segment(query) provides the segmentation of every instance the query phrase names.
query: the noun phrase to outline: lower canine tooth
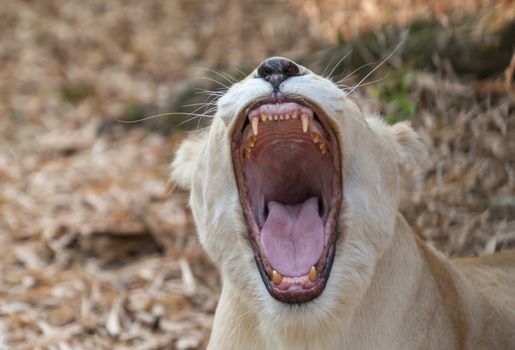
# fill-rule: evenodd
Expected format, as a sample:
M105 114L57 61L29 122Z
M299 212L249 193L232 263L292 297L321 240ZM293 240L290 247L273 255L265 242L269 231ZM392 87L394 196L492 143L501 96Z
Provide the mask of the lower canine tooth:
M309 279L311 282L315 282L317 278L317 272L314 266L312 266L309 273Z
M257 117L253 117L251 121L253 134L256 135L258 134L258 128L259 118Z
M253 135L252 135L248 138L247 143L252 149L255 145L256 141L256 137Z
M275 284L280 285L283 279L283 278L277 271L273 270L272 274L272 278Z
M309 125L309 118L307 114L302 114L301 117L303 132L306 133L308 129Z
M320 136L319 134L315 132L311 132L310 136L313 142L316 144L320 141Z
M319 146L320 150L322 154L323 155L324 155L329 152L329 148L327 144L323 143L322 142Z

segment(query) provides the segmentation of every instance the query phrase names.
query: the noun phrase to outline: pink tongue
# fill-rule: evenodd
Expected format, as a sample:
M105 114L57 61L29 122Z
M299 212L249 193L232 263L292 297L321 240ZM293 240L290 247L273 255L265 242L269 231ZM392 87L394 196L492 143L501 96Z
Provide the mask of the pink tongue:
M313 197L301 204L295 205L285 205L272 201L268 203L269 214L265 223L261 231L261 243L265 254L273 269L285 276L292 277L305 275L309 273L311 266L315 265L320 258L323 250L324 234L323 223L318 213L318 202L317 198Z

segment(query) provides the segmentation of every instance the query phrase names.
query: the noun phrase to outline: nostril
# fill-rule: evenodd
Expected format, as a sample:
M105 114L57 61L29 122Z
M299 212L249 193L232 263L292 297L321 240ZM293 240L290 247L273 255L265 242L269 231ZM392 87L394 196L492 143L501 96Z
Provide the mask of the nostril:
M263 78L264 80L268 75L272 74L272 71L268 65L261 64L258 68L258 70L257 72L259 77Z
M283 60L286 62L283 62L283 72L287 77L298 76L300 72L298 65L293 62L289 60Z
M271 83L274 87L276 90L280 84L289 77L296 76L300 75L300 69L298 65L292 61L284 58L278 57L274 57L265 60L258 66L257 73L259 77L264 79Z

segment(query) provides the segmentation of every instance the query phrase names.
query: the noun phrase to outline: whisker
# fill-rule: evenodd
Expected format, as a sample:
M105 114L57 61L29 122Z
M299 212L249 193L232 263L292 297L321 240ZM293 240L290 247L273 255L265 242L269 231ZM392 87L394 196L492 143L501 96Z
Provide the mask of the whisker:
M226 91L224 90L217 91L213 91L205 89L199 89L198 87L197 92L194 93L198 95L202 94L210 96L213 96L220 97L224 95Z
M192 116L190 115L198 116L202 116L212 118L213 116L206 115L202 114L198 114L183 112L168 112L166 113L162 113L155 115L150 116L137 120L125 120L117 119L116 121L121 123L130 124L137 123L156 118L166 116Z
M374 84L384 80L388 77L389 74L387 72L384 76L375 80L357 85L352 88L356 89L354 88L359 88L365 86ZM338 86L344 90L347 89L351 88L350 86L346 86L346 87L338 85Z
M336 64L326 78L331 79L332 75L334 72L345 59L346 58L352 53L352 50L349 50Z
M238 81L227 73L221 72L213 69L207 68L200 68L208 71L214 73L223 78L231 84L231 85L237 82Z
M222 89L218 90L212 90L201 88L195 88L194 90L198 91L196 92L207 93L223 93L221 92L227 91Z
M177 123L177 127L179 127L194 120L196 119L194 118L199 118L199 120L203 117L205 117L205 115L193 115L192 117L187 119L183 121L178 124Z
M326 73L326 72L329 68L332 62L333 62L333 58L331 58L328 63L325 67L321 74L321 76L325 77Z
M249 75L251 73L246 73L241 70L237 68L235 68L236 71L242 75L242 79L243 79Z
M196 129L199 130L201 121L202 121L202 117L199 117L197 123Z
M362 83L371 75L378 69L388 60L390 59L401 46L404 42L409 32L410 31L405 31L403 37L391 53L384 59L373 69L363 78L357 83L355 87L350 90L347 94L349 94L353 93L356 88L356 86L358 86Z
M208 101L208 102L193 103L189 104L181 105L181 107L193 107L201 105L203 106L206 105L214 105L217 103L211 102Z
M199 129L193 130L189 130L185 132L189 134L191 133L194 133L207 131L210 127L211 126L207 126Z
M191 79L206 80L207 80L220 85L227 89L231 88L230 87L223 83L215 79L207 77L195 77Z
M331 50L331 48L322 49L322 50L316 54L314 58L313 56L313 60L308 63L307 63L309 67L312 71L319 71L321 70L321 66L323 62L323 58L328 56L328 53L330 54ZM318 74L321 76L325 76L326 71L328 70L331 65L333 61L334 55L330 55L329 55L331 58L327 64L325 64L322 73Z
M203 114L205 114L209 113L209 112L217 109L217 104L212 102L206 102L202 103L194 103L180 106L183 107L197 107L190 113L195 113L204 108Z
M196 109L191 112L192 114L197 112L203 108L204 106L204 113L202 114L206 114L206 110L207 111L209 106L211 105L212 106L208 109L211 110L216 110L216 104L211 104L213 103L207 104L209 103L203 103L205 104L200 104L200 106L196 108Z
M240 81L238 80L240 79L237 79L231 75L227 72L219 72L223 75L227 77L232 81L232 84L234 84Z
M363 64L363 65L355 69L347 75L341 79L337 78L336 83L338 83L342 81L351 79L359 75L355 73L359 72L362 69L366 67L370 66L376 63L377 62L371 62L369 63Z

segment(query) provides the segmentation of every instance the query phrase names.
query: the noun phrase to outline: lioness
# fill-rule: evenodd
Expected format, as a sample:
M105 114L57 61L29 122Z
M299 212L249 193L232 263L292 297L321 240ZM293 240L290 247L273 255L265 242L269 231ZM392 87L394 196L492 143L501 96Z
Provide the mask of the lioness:
M365 115L349 97L332 82L285 58L275 57L266 60L244 80L235 84L219 99L216 113L208 132L182 142L172 166L172 178L180 185L191 190L190 203L200 240L207 253L219 267L224 282L215 318L208 349L515 349L515 253L507 252L487 257L451 261L416 237L398 212L401 166L414 161L423 151L423 145L407 122L389 126L375 115Z

